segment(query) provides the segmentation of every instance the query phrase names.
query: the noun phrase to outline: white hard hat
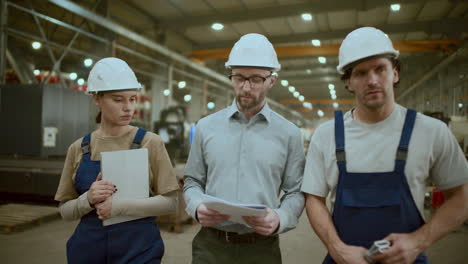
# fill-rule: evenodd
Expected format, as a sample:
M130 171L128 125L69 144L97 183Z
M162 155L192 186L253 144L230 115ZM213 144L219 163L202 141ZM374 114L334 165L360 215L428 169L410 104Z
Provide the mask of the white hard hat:
M225 64L226 68L230 68L234 66L243 66L262 67L271 68L275 71L279 71L281 67L278 61L277 55L272 44L270 42L266 37L260 34L252 33L243 36L236 42L230 53L228 61Z
M337 67L338 73L344 74L344 68L348 65L361 59L373 56L385 54L392 54L396 59L399 55L399 51L395 50L390 39L385 33L378 29L371 27L361 27L349 33L343 41L339 50L339 64Z
M88 78L88 87L87 92L90 93L105 91L117 90L134 89L141 89L141 84L137 80L136 76L132 70L126 62L120 59L111 57L99 60L94 66L90 72Z

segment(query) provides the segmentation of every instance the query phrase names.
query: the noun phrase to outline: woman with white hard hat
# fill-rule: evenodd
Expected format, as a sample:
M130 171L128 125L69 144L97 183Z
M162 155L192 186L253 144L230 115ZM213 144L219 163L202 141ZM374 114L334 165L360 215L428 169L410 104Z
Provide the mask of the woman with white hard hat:
M154 217L175 210L177 183L173 169L162 139L155 134L130 125L136 104L138 92L141 87L132 71L125 61L115 58L106 58L97 62L89 74L88 83L88 93L92 94L94 103L101 110L96 120L100 125L98 129L74 142L69 148L55 199L60 202L59 209L62 216L65 220L81 219L74 233L67 243L67 255L68 263L160 263L165 248ZM149 166L150 198L134 200L128 199L113 199L113 195L119 188L109 181L103 180L101 175L100 152L124 150L130 149L143 148L148 149ZM104 226L102 221L115 216L136 216L140 219Z

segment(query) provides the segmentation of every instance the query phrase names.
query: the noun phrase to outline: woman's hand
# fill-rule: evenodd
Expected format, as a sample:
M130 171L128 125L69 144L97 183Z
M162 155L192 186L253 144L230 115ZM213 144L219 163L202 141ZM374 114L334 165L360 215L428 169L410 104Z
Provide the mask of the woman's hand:
M117 190L116 186L111 183L110 181L102 180L102 173L100 172L97 177L95 183L94 181L87 193L87 195L88 201L91 206L93 206L104 201L108 198L112 196L113 193L117 191Z
M112 196L109 196L104 202L96 204L95 206L97 213L98 216L100 220L105 220L111 218L112 200Z

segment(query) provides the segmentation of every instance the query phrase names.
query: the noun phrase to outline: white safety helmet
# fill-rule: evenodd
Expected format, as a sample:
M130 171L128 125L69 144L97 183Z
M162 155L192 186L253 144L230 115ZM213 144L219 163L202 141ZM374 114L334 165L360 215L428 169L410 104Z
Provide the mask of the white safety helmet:
M264 67L273 69L275 71L279 71L281 67L278 61L277 55L273 46L267 38L263 35L254 33L250 33L243 36L236 42L230 53L228 61L224 65L229 69L235 66L241 66Z
M137 80L136 76L132 70L126 62L120 59L111 57L99 60L94 66L90 72L88 78L88 86L87 93L95 93L103 91L119 90L132 89L141 89L141 84Z
M344 74L344 68L352 63L365 58L378 55L389 54L393 55L396 59L399 55L399 51L395 50L389 37L382 31L373 27L361 27L349 33L343 41L339 50L339 64L336 68L340 74Z

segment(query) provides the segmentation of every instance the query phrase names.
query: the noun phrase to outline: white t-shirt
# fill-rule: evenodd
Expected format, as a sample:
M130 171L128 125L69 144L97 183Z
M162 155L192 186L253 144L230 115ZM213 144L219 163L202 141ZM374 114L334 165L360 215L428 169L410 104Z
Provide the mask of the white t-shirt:
M426 181L428 177L442 190L450 189L468 182L468 164L455 138L446 125L438 120L418 113L410 141L405 173L415 202L423 217L423 210ZM383 172L394 171L396 152L400 140L407 109L397 104L391 115L383 121L373 124L365 124L353 119L350 111L344 114L346 164L348 172ZM336 163L334 129L334 119L323 124L317 128L312 138L307 155L302 188L303 192L322 197L329 195L333 207L338 179L338 168Z

